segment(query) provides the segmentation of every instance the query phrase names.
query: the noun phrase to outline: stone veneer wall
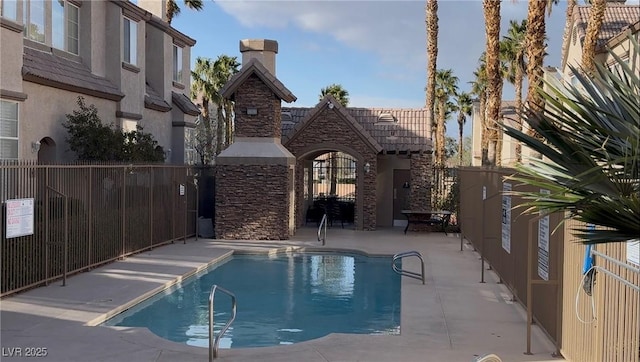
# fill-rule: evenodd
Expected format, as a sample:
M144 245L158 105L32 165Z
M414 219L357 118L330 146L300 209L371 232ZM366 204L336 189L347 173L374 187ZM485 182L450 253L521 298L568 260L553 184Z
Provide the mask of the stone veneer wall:
M289 202L288 191L293 180L289 180L289 167L284 165L218 165L216 181L216 239L274 240L284 240L289 238Z
M419 154L411 154L410 161L410 208L413 210L431 210L432 158L432 154L428 153L421 153Z
M290 143L285 145L298 159L296 167L296 225L300 226L304 224L306 210L304 206L304 163L299 158L303 152L313 151L314 146L318 146L316 150L344 150L345 146L354 150L357 154L351 154L357 159L362 161L358 163L357 178L363 178L363 186L361 190L356 183L356 192L358 196L356 202L356 213L355 218L356 222L355 229L376 230L376 175L377 155L365 142L361 140L352 128L339 115L336 111L325 108L316 117L308 127ZM362 202L363 225L358 224L359 210L358 202ZM367 161L370 165L370 172L366 175L363 170L363 166Z
M257 75L253 74L237 89L235 96L236 101L235 105L236 117L234 135L236 137L268 137L281 139L281 101L265 83ZM247 108L257 108L257 115L247 115Z

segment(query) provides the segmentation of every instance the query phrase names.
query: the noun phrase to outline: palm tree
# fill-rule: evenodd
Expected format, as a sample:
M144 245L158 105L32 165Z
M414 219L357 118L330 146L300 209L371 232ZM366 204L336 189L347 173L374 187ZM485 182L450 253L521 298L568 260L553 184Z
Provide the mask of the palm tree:
M607 0L590 0L591 5L590 10L589 19L583 44L582 55L582 69L589 74L594 72L595 70L594 60L597 41L604 19L607 4Z
M319 96L319 100L322 100L325 96L329 94L341 104L342 106L347 107L349 102L349 92L345 89L344 89L342 85L334 83L326 87L322 88Z
M173 18L178 15L182 11L178 5L175 0L166 0L166 20L170 25ZM184 5L189 8L198 11L202 10L204 5L202 0L184 0Z
M450 97L456 95L458 90L458 78L454 75L452 69L441 70L436 71L435 88L435 97L437 101L438 116L438 120L436 128L436 138L435 142L436 146L435 159L435 165L441 167L445 165L445 125L449 108L448 106Z
M570 66L579 84L557 82L550 84L547 90L540 90L545 100L545 108L538 112L526 112L526 121L544 140L510 127L505 127L505 133L543 155L545 159L532 159L530 164L517 166L520 174L511 178L546 191L534 192L514 192L525 199L525 213L558 213L585 223L602 226L594 230L582 227L572 230L586 243L620 242L637 238L640 233L640 139L640 108L636 105L640 95L640 74L635 65L637 60L627 63L610 50L610 54L618 63L623 71L611 70L603 64L596 64L594 73L587 75ZM627 36L633 48L630 54L639 54L640 46L632 36Z
M486 66L487 88L487 115L489 126L489 140L488 155L489 165L501 165L501 157L497 152L499 151L498 142L501 137L496 124L501 124L501 119L500 112L501 108L502 88L502 76L500 66L500 0L483 0L483 6L485 22L486 42Z
M455 97L455 103L453 109L458 112L457 118L458 124L459 135L458 142L459 166L462 166L463 152L463 128L466 121L466 116L471 116L472 110L472 102L471 95L466 92L459 92Z
M197 57L194 71L191 72L193 80L191 92L193 97L202 96L202 121L204 125L205 136L203 137L205 144L201 158L205 155L207 160L211 160L214 154L217 155L231 142L232 132L233 104L230 100L224 99L220 93L220 90L233 74L237 73L240 65L236 57L232 57L225 55L221 55L214 61L207 58ZM216 144L215 153L212 146L213 129L209 112L209 103L212 102L216 104L217 121Z
M330 95L344 107L347 107L349 102L349 94L347 90L342 87L342 85L334 83L326 87L322 88L318 98L321 100L327 95ZM336 195L337 187L337 152L330 152L329 156L330 176L330 195Z
M197 136L196 135L197 143L195 148L200 157L202 164L210 164L215 154L213 147L214 134L211 123L210 107L209 104L212 101L219 101L217 91L214 80L213 67L211 60L207 58L197 57L194 69L191 73L193 80L191 87L191 99L201 97L201 114L196 128Z
M427 129L430 136L432 132L434 121L435 91L435 81L437 69L438 39L438 31L439 33L437 10L438 12L438 5L437 0L427 0L426 7L426 19L427 41L427 57L428 61L427 74L426 97L427 119Z
M484 59L484 52L479 61L479 66L474 72L475 80L471 82L471 92L478 97L479 107L480 123L482 126L481 143L482 165L486 165L488 162L487 152L488 154L488 131L486 121L486 84L487 84Z
M522 89L524 76L526 68L525 56L526 48L525 38L527 21L523 20L519 23L511 19L507 35L504 39L505 49L505 53L509 76L507 79L515 86L516 118L517 116L516 125L520 130L522 126L521 114L522 108ZM517 162L521 162L521 143L516 143L516 156Z

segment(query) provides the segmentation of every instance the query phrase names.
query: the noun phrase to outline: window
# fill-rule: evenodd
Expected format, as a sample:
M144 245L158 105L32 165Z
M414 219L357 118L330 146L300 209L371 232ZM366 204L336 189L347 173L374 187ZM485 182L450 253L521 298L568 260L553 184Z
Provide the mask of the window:
M0 101L0 159L18 159L18 103L6 101Z
M187 164L195 164L199 158L195 149L196 141L196 128L185 128L185 145L184 150L185 148L184 163Z
M3 17L10 20L17 21L17 1L15 0L2 0L0 7L1 15Z
M61 0L52 1L36 0L24 0L23 20L25 25L24 32L25 37L34 41L49 45L55 48L72 53L77 55L79 48L79 8L67 1Z
M45 19L45 0L29 0L25 2L24 13L24 24L25 28L24 33L27 38L36 42L45 43L45 32L46 28Z
M125 17L123 23L123 61L133 65L137 65L137 24L136 22Z
M58 1L54 1L52 4L52 46L58 49L65 50L74 54L78 54L79 30L79 8L69 3Z
M123 119L121 125L122 123L122 132L126 133L127 132L137 131L137 121L133 120L129 120Z
M178 83L182 83L182 48L174 44L173 47L173 81L177 82Z

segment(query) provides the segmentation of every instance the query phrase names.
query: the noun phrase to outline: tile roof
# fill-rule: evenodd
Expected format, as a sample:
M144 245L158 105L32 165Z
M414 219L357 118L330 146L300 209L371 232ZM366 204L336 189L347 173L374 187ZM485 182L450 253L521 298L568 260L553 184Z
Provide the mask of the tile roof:
M381 146L383 151L387 153L412 152L428 151L432 150L432 142L427 136L427 109L363 108L354 108L348 107L343 109L349 115ZM291 117L291 121L283 119L282 126L283 138L288 140L294 130L294 126L305 118L306 116L316 108L289 108L283 107L282 111L286 118ZM390 115L397 121L392 124L386 125L375 125L381 115L386 113Z
M172 102L184 113L189 115L196 116L200 114L199 108L193 103L191 101L187 96L181 93L172 92Z
M604 50L605 44L611 39L620 33L627 27L637 22L640 18L640 5L626 5L618 3L607 3L604 20L597 40L596 47L600 51ZM573 23L571 28L565 28L565 34L563 38L562 53L561 55L563 68L564 67L569 46L569 42L573 42L574 37L580 40L581 45L586 34L590 11L590 6L585 6L581 5L574 8L572 19Z
M24 46L22 74L23 80L71 91L106 99L117 101L122 99L125 95L115 85L105 78L94 75L88 67L81 63L46 52L41 51Z
M150 86L147 82L146 87L145 95L144 99L145 107L151 109L163 112L168 112L173 108Z
M288 143L298 132L302 132L305 127L313 121L315 115L322 111L327 106L343 118L352 128L359 137L373 150L377 153L381 152L383 149L381 145L371 136L369 132L364 129L362 125L347 112L347 108L343 107L340 103L336 101L334 97L328 94L312 109L300 121L296 123L291 131L284 137L283 144Z
M258 59L254 58L241 67L243 68L232 77L221 90L221 94L226 98L231 98L237 89L251 74L255 74L281 99L289 103L297 100L297 97L289 90L272 74L264 66Z

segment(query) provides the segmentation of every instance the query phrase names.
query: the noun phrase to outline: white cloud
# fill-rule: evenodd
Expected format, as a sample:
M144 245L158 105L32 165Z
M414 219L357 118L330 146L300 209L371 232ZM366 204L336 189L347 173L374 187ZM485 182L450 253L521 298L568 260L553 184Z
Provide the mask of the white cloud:
M425 52L424 3L416 1L221 1L216 3L226 12L237 19L245 27L264 27L277 29L290 28L329 36L348 47L371 53L384 65L416 70L425 66Z

